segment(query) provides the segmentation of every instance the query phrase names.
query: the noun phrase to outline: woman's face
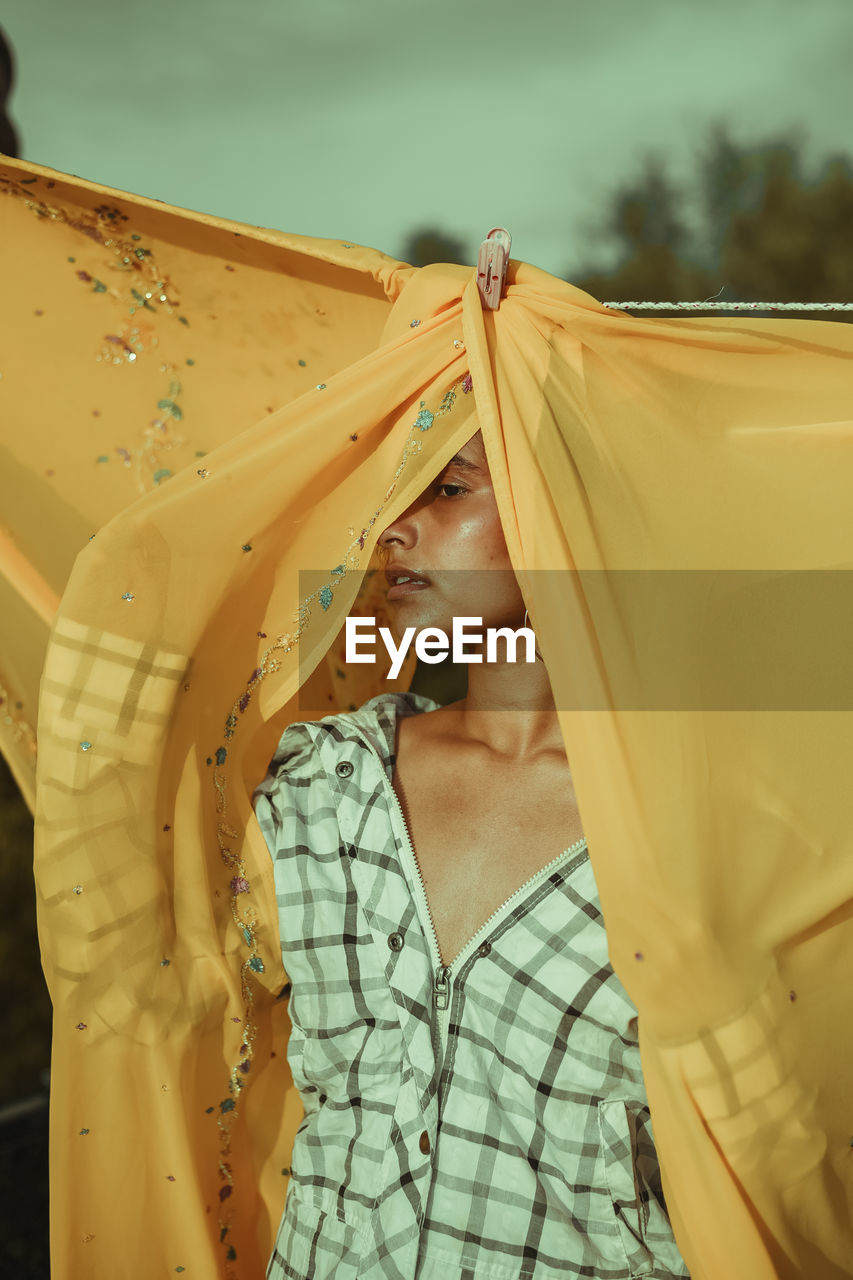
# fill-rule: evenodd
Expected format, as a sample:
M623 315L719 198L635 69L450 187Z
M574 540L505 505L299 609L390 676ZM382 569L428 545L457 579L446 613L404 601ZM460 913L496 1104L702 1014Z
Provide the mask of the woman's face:
M511 566L480 433L473 436L405 512L382 532L377 542L383 552L386 573L396 565L425 580L428 585L395 590L389 581L387 606L396 628L436 626L451 634L453 616L483 618L482 627L521 626L525 604Z

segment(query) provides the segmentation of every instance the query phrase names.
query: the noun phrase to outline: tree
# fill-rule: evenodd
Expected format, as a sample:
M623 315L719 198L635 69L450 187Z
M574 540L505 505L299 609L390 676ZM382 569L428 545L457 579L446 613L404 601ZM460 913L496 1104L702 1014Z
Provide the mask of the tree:
M601 300L703 300L717 295L720 300L853 301L853 247L849 233L853 203L853 164L842 154L829 157L813 182L802 176L802 137L798 132L747 147L732 141L724 125L717 123L696 155L697 174L692 192L677 188L669 178L663 160L647 157L642 175L613 192L609 213L596 224L619 250L617 264L608 270L585 267L566 273L565 278ZM691 230L684 222L684 211L691 195L699 214L699 226ZM837 312L832 319L853 320L853 315Z
M0 152L9 156L18 157L20 141L18 131L8 113L7 100L11 93L15 79L15 64L12 46L0 28Z
M463 265L470 265L464 246L460 240L435 228L424 228L410 234L405 242L401 256L402 260L414 266L420 267L435 263L453 263Z

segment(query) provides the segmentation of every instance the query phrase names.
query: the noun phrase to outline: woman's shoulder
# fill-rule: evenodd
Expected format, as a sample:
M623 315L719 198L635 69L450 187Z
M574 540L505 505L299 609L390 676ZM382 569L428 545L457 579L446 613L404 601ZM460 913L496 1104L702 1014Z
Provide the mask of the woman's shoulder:
M277 797L283 788L291 783L304 785L317 769L316 748L308 727L308 722L293 722L287 726L279 740L262 781L255 788L250 799L257 816L266 811L267 806L276 809Z
M379 720L393 721L399 718L430 712L440 708L440 704L425 695L415 693L411 691L389 691L378 694L364 703L360 708L351 710L336 717L327 717L331 721L342 721L359 727L372 726Z
M256 791L268 790L282 777L301 778L321 770L320 743L329 735L340 743L367 734L372 740L390 732L392 742L394 723L397 718L434 710L441 706L428 697L410 692L387 691L376 695L358 708L334 713L315 720L293 721L284 729L268 767L266 778Z

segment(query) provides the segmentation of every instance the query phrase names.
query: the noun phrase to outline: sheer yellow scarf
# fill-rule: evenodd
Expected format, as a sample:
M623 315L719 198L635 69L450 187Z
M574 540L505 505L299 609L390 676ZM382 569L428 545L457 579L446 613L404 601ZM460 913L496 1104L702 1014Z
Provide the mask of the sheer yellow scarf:
M383 668L340 663L347 613L383 614L373 558L377 537L476 430L481 428L507 543L551 678L616 970L639 1012L641 1058L675 1238L695 1280L842 1279L853 1256L853 837L847 804L853 725L841 682L849 647L832 642L844 571L853 563L853 327L827 320L721 318L636 319L529 265L512 260L499 311L483 312L472 267L411 268L369 248L227 223L10 159L0 167L2 496L0 565L2 748L36 816L35 864L42 958L55 1009L51 1117L53 1277L262 1277L283 1205L291 1140L302 1113L286 1067L287 1016L271 862L249 800L288 722L346 709L412 680L412 659L392 683ZM799 630L798 582L823 620L817 634Z

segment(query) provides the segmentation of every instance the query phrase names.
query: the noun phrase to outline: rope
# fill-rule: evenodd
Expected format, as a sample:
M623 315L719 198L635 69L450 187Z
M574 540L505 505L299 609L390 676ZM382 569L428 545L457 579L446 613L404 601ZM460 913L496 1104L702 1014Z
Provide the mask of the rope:
M739 302L729 303L705 301L683 302L660 302L638 301L616 302L603 302L604 306L623 309L662 310L710 310L715 311L736 310L775 310L834 311L853 310L853 303L814 302L809 303L761 302Z

